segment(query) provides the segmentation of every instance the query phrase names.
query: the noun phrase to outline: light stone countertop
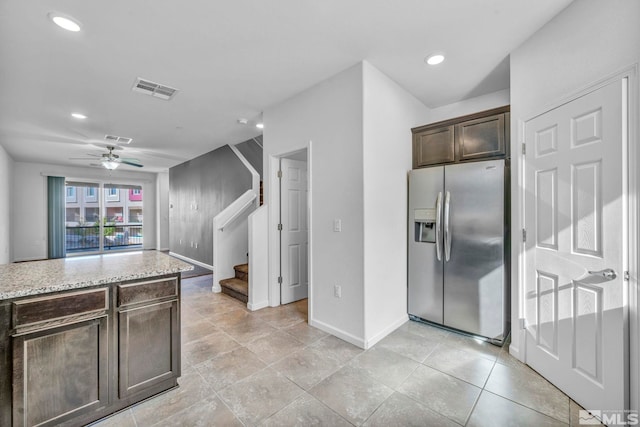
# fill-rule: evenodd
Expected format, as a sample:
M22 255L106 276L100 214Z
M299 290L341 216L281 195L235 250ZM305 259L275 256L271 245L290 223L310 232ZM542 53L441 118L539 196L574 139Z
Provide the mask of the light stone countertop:
M192 270L192 265L163 253L155 251L143 251L123 253L74 257L0 265L0 301L3 300L95 286L118 282L152 277Z

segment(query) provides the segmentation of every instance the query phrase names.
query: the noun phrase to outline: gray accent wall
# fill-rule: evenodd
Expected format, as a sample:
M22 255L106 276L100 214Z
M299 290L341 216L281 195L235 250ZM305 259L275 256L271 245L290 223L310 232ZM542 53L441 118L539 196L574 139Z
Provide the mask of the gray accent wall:
M263 157L262 140L262 136L259 136L254 139L251 139L243 142L236 145L235 146L248 161L258 173L262 180L263 172Z
M169 194L170 251L189 258L213 266L213 218L242 194L251 188L252 178L250 173L228 145L222 147L169 169Z

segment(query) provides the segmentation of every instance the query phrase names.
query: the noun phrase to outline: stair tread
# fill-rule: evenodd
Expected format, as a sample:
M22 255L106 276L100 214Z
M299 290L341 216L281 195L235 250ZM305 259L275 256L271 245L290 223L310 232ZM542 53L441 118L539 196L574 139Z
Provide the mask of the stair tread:
M242 264L234 266L234 270L240 271L244 273L248 273L249 269L248 264Z
M224 279L219 282L221 286L229 288L237 292L246 296L248 295L248 282L237 278L227 278L229 279Z

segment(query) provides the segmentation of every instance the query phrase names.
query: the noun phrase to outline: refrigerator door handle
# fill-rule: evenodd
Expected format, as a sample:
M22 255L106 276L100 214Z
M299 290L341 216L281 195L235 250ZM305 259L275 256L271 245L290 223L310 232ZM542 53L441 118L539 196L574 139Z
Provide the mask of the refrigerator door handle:
M450 204L450 192L447 191L445 196L444 209L444 241L445 261L448 262L450 258L451 250L451 236L449 228Z
M439 192L437 197L436 204L436 217L435 230L436 252L437 260L440 261L442 260L442 242L441 233L442 211L442 192Z

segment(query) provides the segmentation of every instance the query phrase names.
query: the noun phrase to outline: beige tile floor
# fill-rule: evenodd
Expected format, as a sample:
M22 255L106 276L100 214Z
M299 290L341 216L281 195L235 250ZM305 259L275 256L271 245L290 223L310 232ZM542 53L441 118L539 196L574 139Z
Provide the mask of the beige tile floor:
M315 425L338 426L570 426L577 425L578 405L536 373L509 355L506 350L434 327L410 321L370 349L365 351L307 325L307 301L251 312L241 303L225 295L210 293L211 275L185 279L182 283L182 375L179 388L158 396L100 422L98 426L308 426Z

